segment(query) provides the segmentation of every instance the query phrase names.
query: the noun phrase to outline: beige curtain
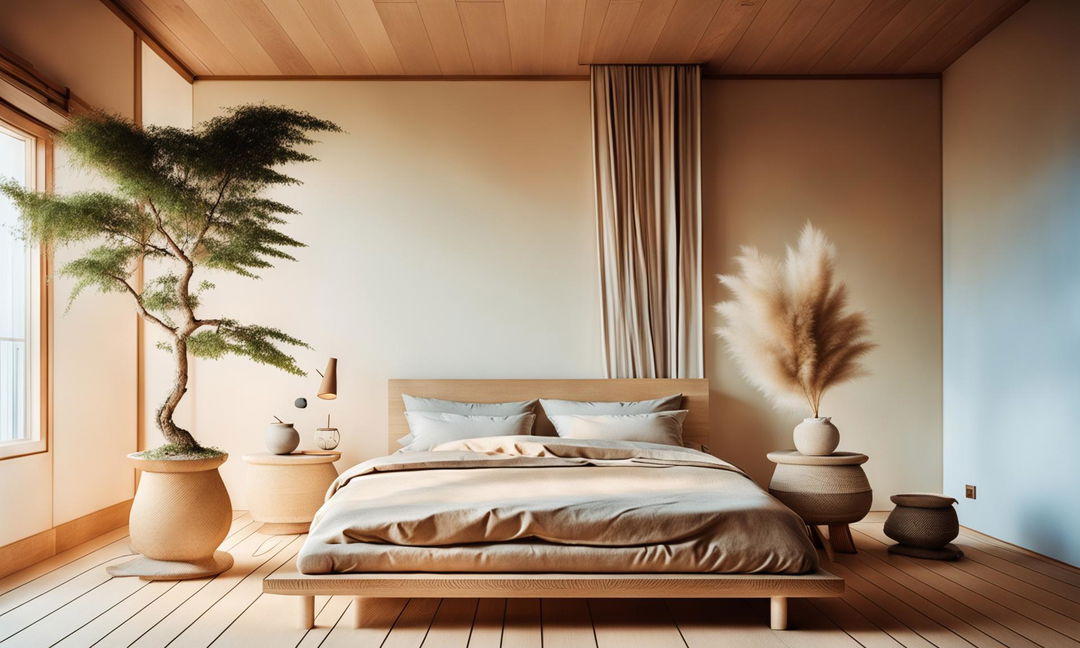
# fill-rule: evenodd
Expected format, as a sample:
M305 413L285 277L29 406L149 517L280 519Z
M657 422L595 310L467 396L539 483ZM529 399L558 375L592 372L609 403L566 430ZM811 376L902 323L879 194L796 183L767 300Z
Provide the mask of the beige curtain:
M634 66L613 65L591 67L594 161L597 188L600 274L603 306L602 319L607 375L613 378L689 378L702 377L700 163L700 70L698 66Z

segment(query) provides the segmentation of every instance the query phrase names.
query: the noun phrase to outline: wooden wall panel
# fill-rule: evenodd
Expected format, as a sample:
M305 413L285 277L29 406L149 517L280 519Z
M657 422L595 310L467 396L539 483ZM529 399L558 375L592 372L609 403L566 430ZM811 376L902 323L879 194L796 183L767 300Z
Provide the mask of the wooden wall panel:
M494 75L533 76L587 75L588 65L598 63L662 64L681 63L703 64L707 73L726 75L883 75L939 72L1026 0L100 0L120 5L164 48L199 77L290 76L453 76Z

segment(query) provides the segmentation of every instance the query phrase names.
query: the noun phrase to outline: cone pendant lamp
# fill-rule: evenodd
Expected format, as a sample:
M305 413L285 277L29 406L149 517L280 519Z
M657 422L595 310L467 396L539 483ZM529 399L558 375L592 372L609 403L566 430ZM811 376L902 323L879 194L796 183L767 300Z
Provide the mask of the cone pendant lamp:
M337 396L337 378L336 376L337 362L336 358L331 357L328 361L318 393L318 398L326 400L334 400Z

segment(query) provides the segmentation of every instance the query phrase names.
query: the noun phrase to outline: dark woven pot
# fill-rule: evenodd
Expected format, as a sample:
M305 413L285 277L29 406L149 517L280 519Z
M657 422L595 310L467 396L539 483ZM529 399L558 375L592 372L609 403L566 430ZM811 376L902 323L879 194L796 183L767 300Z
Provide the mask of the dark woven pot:
M897 505L884 523L884 533L889 537L904 545L929 549L939 549L957 537L959 530L958 518L955 510L951 506L946 508L920 508Z

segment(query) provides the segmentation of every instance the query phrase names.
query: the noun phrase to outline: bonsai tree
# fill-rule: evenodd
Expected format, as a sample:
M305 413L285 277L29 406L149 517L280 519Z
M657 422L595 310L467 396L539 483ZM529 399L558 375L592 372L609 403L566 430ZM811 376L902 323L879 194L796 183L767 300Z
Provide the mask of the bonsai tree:
M116 190L57 196L27 191L11 180L0 184L0 189L20 207L25 238L49 246L91 241L98 244L60 270L75 280L71 301L87 288L128 294L141 318L164 332L168 341L158 345L173 354L176 369L174 385L157 412L156 423L169 444L151 452L156 457L218 454L199 445L189 431L178 426L172 417L187 390L189 356L214 359L231 353L299 375L304 375L282 345L306 347L305 343L275 328L241 323L224 316L208 317L200 313L200 298L215 285L194 279L198 269L222 270L251 278L277 260L295 260L286 250L304 245L281 231L285 216L298 213L289 206L265 197L267 188L299 183L276 168L283 164L315 160L299 148L312 142L309 133L340 131L335 124L295 110L263 105L240 106L191 130L153 126L142 128L123 118L100 113L76 118L59 139L78 162L112 180ZM133 277L145 258L161 271L139 286Z

